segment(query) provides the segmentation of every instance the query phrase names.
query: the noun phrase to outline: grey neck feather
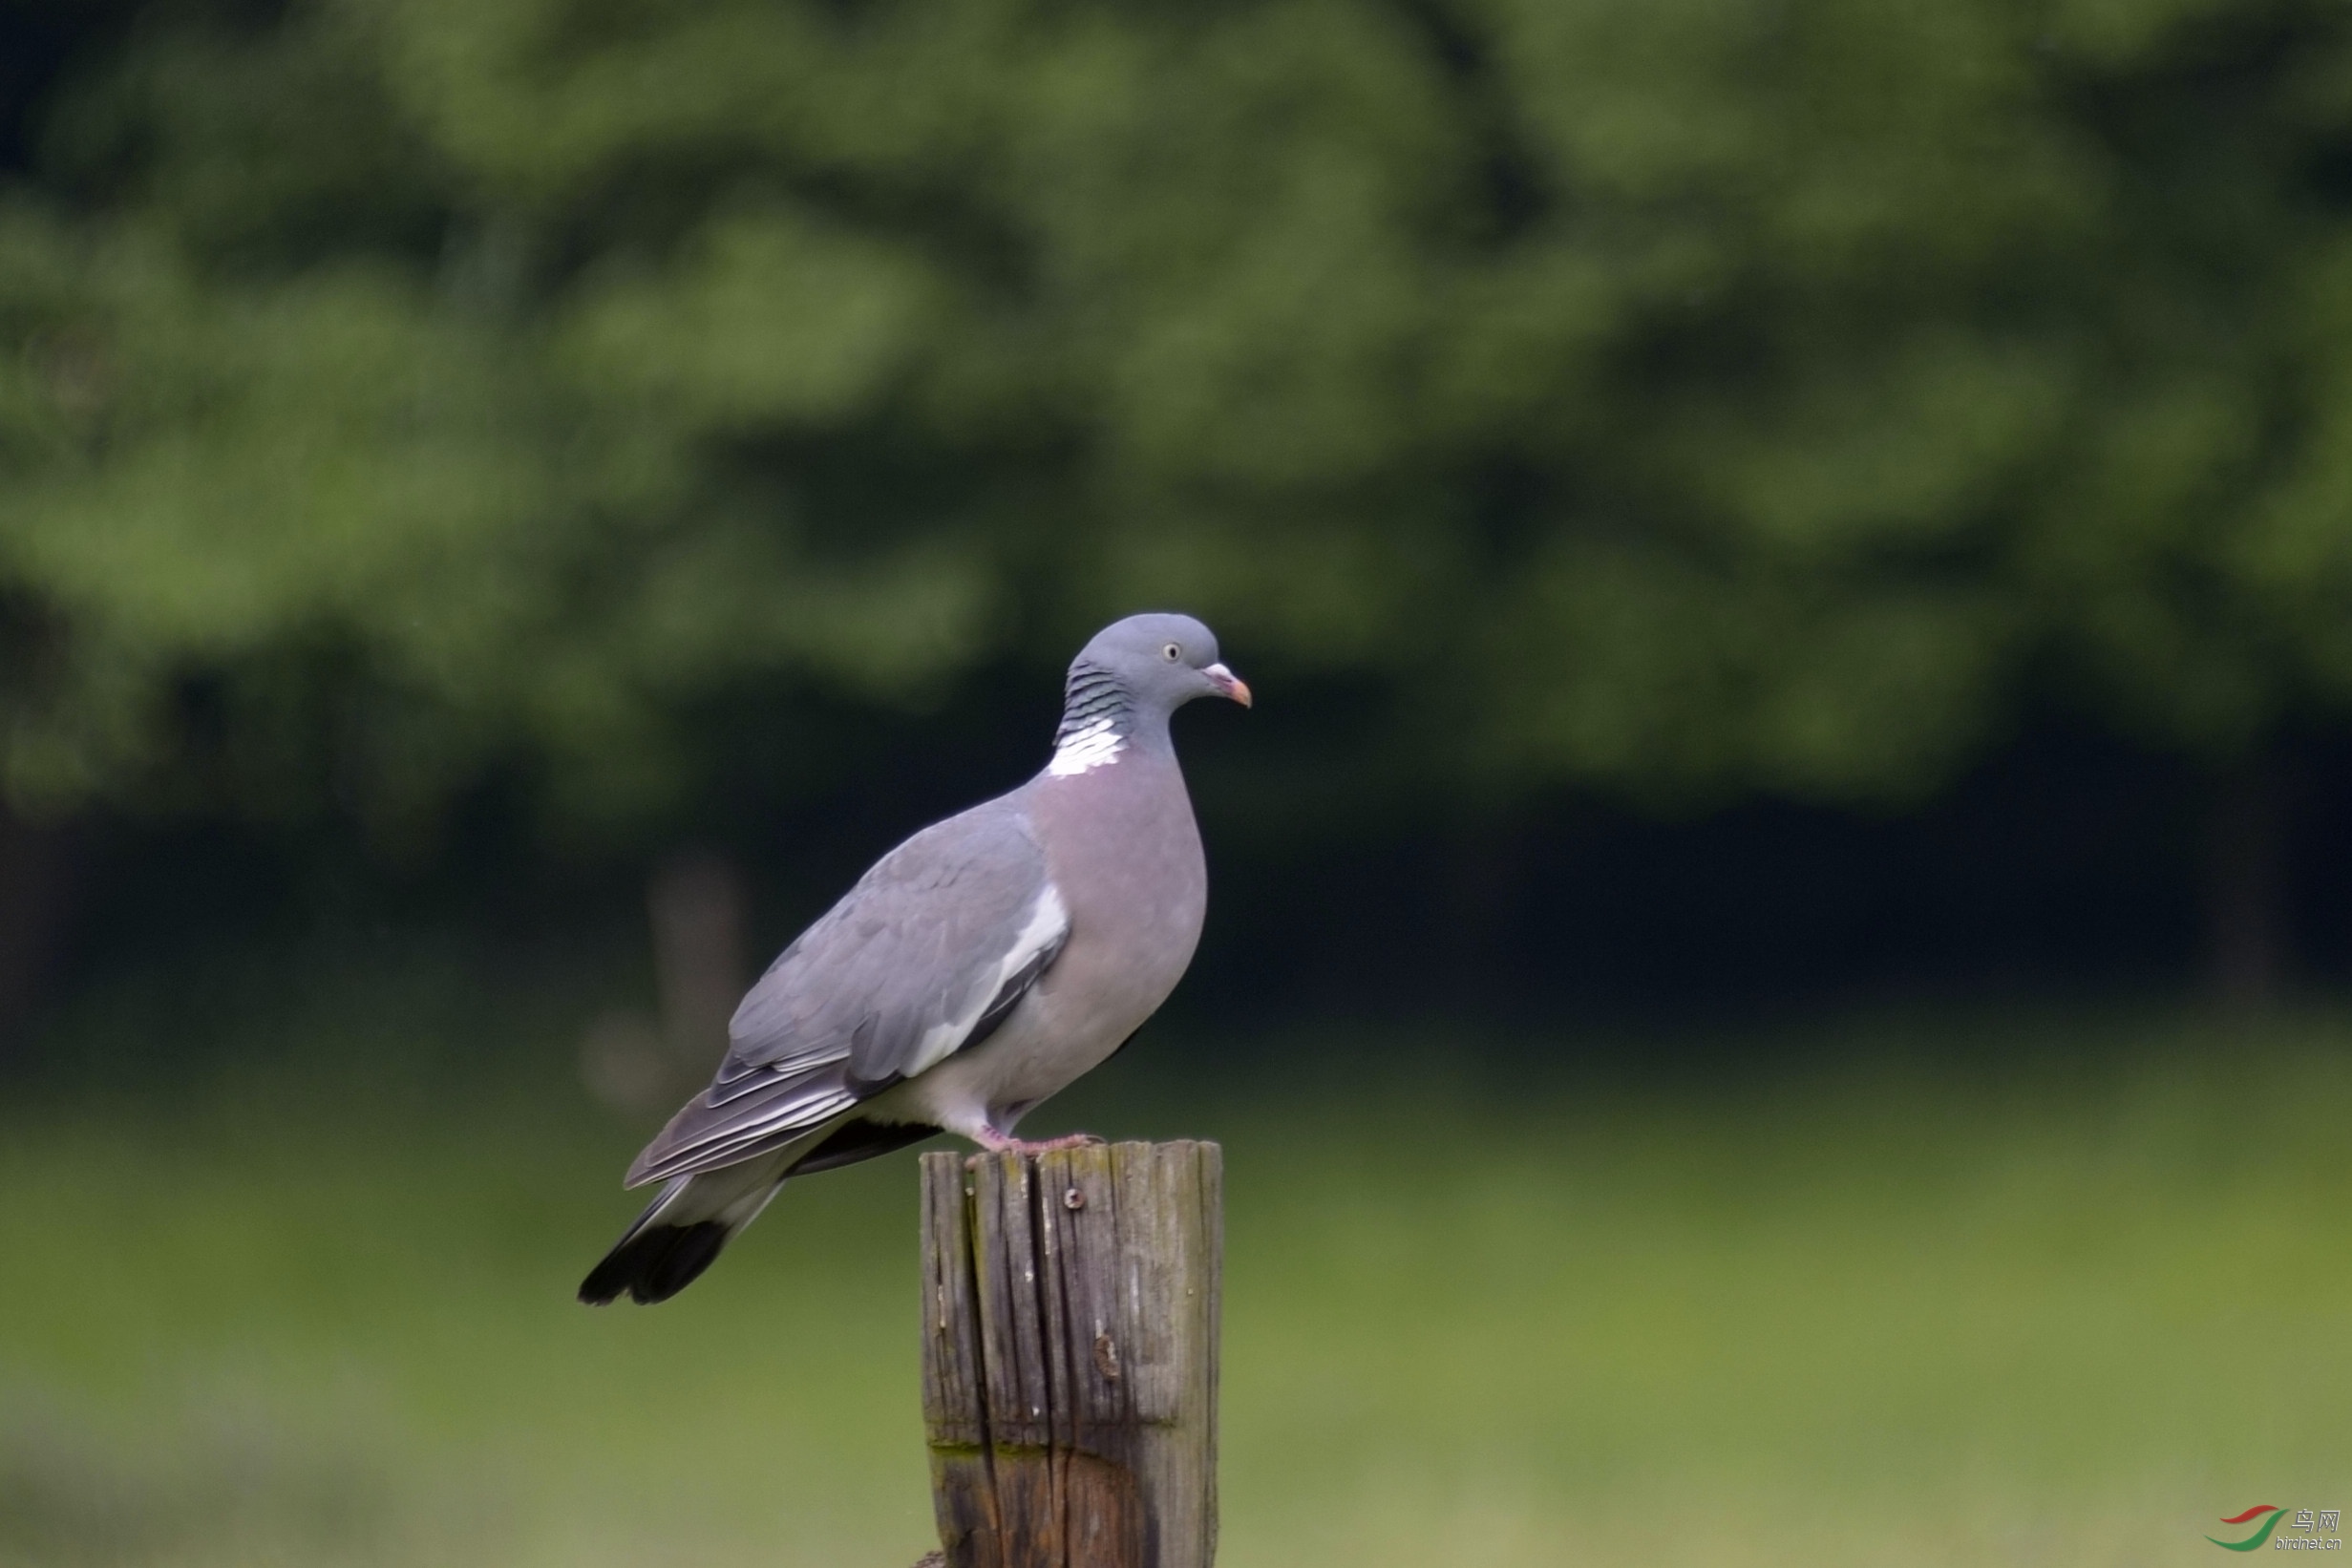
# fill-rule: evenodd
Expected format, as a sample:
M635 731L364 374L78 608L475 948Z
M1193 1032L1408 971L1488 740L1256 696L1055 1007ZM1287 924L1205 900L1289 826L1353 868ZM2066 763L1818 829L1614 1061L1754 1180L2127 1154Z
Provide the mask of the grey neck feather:
M1107 719L1110 723L1110 733L1141 747L1156 749L1166 746L1169 715L1138 703L1134 694L1116 675L1100 666L1081 661L1070 667L1066 685L1065 706L1055 738L1057 750Z

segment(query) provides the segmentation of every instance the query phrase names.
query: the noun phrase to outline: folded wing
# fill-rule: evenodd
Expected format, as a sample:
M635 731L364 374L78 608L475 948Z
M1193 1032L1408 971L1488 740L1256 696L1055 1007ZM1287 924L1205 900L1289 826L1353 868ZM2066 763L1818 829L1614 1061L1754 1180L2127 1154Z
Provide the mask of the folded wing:
M1069 934L1068 916L1034 838L1017 811L999 800L926 829L882 858L851 891L785 950L745 998L731 1023L731 1047L711 1085L680 1112L630 1167L628 1185L667 1179L756 1157L800 1138L890 1087L986 1038L1058 955Z

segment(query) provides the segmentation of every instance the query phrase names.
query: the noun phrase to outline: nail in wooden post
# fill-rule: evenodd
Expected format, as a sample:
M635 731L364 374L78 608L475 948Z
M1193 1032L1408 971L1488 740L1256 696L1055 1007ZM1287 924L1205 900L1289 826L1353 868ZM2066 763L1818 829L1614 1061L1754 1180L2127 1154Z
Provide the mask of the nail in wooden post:
M1216 1536L1215 1445L1221 1254L1221 1152L1214 1142L1092 1146L1037 1155L929 1154L922 1158L923 1393L938 1523L949 1568L1211 1568Z

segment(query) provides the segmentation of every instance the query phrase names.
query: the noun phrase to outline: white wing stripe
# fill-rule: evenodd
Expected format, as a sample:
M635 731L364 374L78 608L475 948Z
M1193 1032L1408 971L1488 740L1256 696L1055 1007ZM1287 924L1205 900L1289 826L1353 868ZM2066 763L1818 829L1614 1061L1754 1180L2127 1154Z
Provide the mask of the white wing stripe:
M966 1010L925 1030L903 1074L912 1078L953 1053L973 1030L990 1002L1001 992L1005 985L1044 952L1063 941L1069 929L1068 912L1054 885L1046 881L1020 934L985 983L973 988Z

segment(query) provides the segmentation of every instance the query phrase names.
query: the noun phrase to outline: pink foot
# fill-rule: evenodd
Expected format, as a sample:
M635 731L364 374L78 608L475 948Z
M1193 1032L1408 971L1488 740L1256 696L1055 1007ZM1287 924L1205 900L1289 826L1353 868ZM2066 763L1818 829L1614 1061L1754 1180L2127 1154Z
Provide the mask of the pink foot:
M1029 1142L986 1130L973 1138L985 1150L991 1153L1011 1153L1028 1156L1101 1144L1106 1140L1094 1134L1080 1133L1037 1142Z

